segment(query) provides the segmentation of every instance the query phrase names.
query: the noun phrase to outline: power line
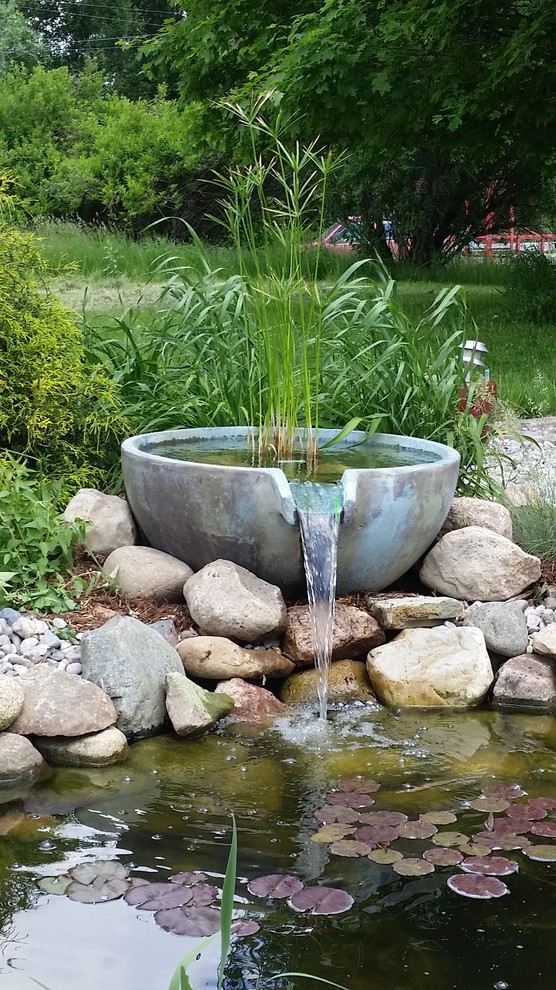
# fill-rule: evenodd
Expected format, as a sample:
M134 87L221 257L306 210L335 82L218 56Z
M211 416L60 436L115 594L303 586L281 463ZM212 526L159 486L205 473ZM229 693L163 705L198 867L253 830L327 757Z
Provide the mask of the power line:
M74 0L59 0L55 7L72 7L74 13L81 13L81 7L91 7L96 10L101 9L114 10L113 4L99 4L91 2L80 2L74 2ZM138 13L163 14L171 17L173 12L156 8L143 7L143 8L136 7L132 9ZM37 15L45 12L45 8L41 7L29 8L30 11L32 8ZM184 11L176 11L175 14L183 15ZM95 16L82 14L81 16ZM48 9L46 13L48 16Z

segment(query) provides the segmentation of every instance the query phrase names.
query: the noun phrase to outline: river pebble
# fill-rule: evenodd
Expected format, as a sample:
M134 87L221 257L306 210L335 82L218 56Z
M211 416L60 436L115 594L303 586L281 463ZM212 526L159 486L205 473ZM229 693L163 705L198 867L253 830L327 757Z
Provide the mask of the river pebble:
M23 614L17 610L6 607L0 610L0 673L9 676L16 676L40 663L66 670L75 675L82 674L80 644L61 639L59 633L68 627L66 620L58 616L47 621L30 614Z

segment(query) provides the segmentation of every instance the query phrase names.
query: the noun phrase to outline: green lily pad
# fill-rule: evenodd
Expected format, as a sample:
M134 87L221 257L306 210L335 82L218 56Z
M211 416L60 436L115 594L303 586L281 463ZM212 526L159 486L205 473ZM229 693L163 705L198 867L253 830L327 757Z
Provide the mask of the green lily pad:
M347 839L339 840L331 844L330 851L333 855L354 858L368 855L373 848L373 846L362 841Z
M390 849L390 848L381 847L372 851L368 854L368 858L377 864L386 865L391 865L404 858L403 857L402 853L397 850Z
M446 811L431 811L419 815L420 820L427 823L437 825L446 825L455 823L458 819L454 813Z
M523 850L525 855L532 860L544 862L556 862L556 844L548 844L542 845L531 845Z
M70 877L62 875L58 876L44 877L37 882L40 889L49 894L64 895L66 892L72 881Z
M506 811L510 806L510 802L504 798L487 795L482 795L477 798L468 802L468 806L474 810L479 811L484 811L488 813L494 813Z
M456 847L468 841L468 836L460 832L452 831L446 831L444 832L439 832L432 837L432 842L436 845L444 847Z
M421 858L405 857L393 864L393 870L401 876L407 876L416 877L426 875L435 871L435 865Z
M340 840L355 832L357 826L338 823L325 825L310 837L312 841L320 843L328 843Z

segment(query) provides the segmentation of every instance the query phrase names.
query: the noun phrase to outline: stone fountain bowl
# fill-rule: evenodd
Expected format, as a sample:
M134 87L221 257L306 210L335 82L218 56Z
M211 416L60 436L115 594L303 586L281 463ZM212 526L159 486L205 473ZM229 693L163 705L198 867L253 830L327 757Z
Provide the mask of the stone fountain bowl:
M169 430L127 438L122 445L122 466L128 501L147 541L154 547L183 560L196 570L216 559L230 559L280 588L290 598L304 591L305 583L297 511L285 474L279 468L231 466L180 460L158 455L156 449L177 441L212 440L216 450L224 441L248 439L253 432L249 427ZM384 468L346 469L340 481L343 506L339 535L337 593L341 595L359 591L378 591L388 586L409 569L432 543L447 515L457 483L460 455L453 449L440 443L409 437L376 433L369 441L361 431L353 431L334 449L339 451L354 444L380 444L435 458L425 463ZM337 435L337 430L319 430L321 445Z

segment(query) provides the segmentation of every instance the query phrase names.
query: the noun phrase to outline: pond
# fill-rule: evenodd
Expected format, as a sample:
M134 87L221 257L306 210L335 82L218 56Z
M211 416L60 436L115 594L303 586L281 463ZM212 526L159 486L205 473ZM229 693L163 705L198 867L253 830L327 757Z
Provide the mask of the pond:
M332 708L327 724L316 720L314 709L280 720L268 728L228 727L191 742L167 735L134 744L127 764L98 770L60 769L32 788L0 793L0 977L2 990L32 990L34 977L53 990L166 990L177 962L200 939L169 934L156 924L154 914L120 900L87 905L41 891L37 880L89 859L116 857L135 877L159 881L181 871L203 871L211 884L221 887L230 841L232 812L236 817L239 839L237 906L261 926L256 934L234 940L225 983L229 990L253 987L285 969L312 973L355 990L481 990L513 988L540 990L552 984L556 963L556 871L554 863L531 859L522 848L493 852L518 863L518 871L502 878L510 894L486 900L460 896L447 886L447 879L461 869L439 866L425 876L401 876L389 864L334 854L327 842L313 840L323 821L315 816L346 777L381 785L369 795L369 810L399 812L414 820L428 812L453 812L457 822L437 825L438 834L454 829L471 837L492 823L493 811L469 806L485 790L518 784L529 795L508 803L522 804L534 797L556 798L556 722L552 717L479 711L464 713L398 712L354 704ZM295 911L286 902L250 894L246 884L258 876L277 873L292 874L308 885L318 884L347 891L355 903L343 913L321 917ZM195 990L215 987L218 949L216 942L189 970ZM433 838L398 838L390 847L413 859L438 846ZM556 846L556 811L547 811L548 838L528 831L524 843ZM299 978L296 987L318 986ZM285 979L268 986L286 986Z

